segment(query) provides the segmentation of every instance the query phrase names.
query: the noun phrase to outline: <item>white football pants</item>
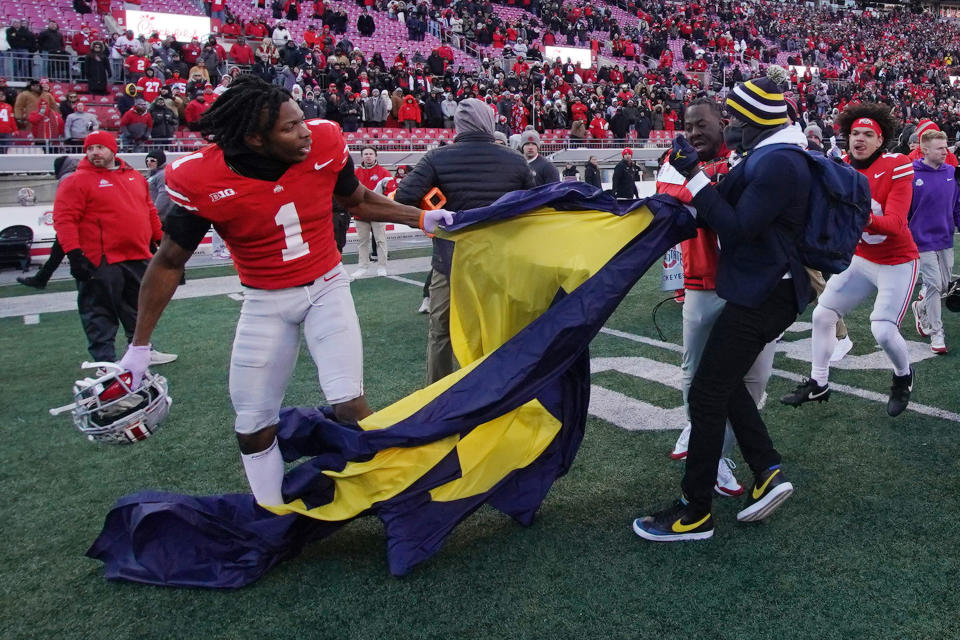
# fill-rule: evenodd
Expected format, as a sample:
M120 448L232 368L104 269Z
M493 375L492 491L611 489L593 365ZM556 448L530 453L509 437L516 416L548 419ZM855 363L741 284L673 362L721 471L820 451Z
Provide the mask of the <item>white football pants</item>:
M857 307L869 295L876 293L873 310L870 316L872 334L892 362L896 375L906 375L909 371L909 356L906 343L899 331L900 323L909 306L918 271L918 261L914 260L896 265L884 265L871 262L859 256L854 256L849 268L829 279L813 313L811 378L822 386L829 381L829 362L836 343L835 322Z
M301 326L308 348L317 367L320 386L328 404L335 405L363 395L363 362L360 326L350 291L349 279L342 265L338 265L309 286L274 290L244 288L244 299L236 331L230 366L229 384L231 399L236 413L235 428L237 433L250 434L277 423L287 384L296 364L299 351Z

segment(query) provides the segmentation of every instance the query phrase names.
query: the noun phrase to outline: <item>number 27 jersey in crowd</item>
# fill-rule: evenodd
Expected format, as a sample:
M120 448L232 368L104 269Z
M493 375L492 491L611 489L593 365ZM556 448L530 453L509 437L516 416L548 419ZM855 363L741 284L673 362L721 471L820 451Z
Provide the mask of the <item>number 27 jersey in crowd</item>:
M280 289L306 284L322 276L340 263L340 254L334 241L332 217L332 195L339 173L349 159L349 152L338 124L317 118L306 123L312 134L311 149L306 159L289 167L277 181L271 181L245 177L232 170L226 163L222 149L214 144L172 162L166 172L167 190L173 202L212 224L228 246L242 283L247 286L263 289Z

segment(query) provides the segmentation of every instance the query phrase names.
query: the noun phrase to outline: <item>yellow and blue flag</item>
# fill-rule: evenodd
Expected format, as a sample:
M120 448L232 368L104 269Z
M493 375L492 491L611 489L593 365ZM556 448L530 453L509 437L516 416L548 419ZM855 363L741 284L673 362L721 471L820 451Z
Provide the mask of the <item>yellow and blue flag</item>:
M251 583L277 563L297 554L305 543L325 537L356 516L377 515L385 525L389 571L402 576L437 552L455 526L485 503L525 524L530 523L554 481L570 468L582 439L589 401L589 343L640 276L672 246L696 233L694 220L680 203L664 195L624 204L584 183L560 183L508 194L490 206L462 212L445 236L455 242L451 274L451 340L460 370L351 426L336 423L330 408L284 408L277 434L286 461L303 461L286 473L283 488L285 505L265 509L246 494L198 497L143 491L120 499L106 518L105 527L86 555L105 562L105 577L153 584L233 588Z

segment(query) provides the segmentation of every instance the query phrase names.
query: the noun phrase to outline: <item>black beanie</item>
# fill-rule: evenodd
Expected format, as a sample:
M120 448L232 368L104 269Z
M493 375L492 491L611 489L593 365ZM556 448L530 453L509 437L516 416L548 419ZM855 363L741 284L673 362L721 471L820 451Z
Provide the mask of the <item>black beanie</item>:
M67 159L68 156L64 155L56 157L53 163L54 174L59 176L61 170L64 163Z
M148 152L146 155L147 158L154 158L158 163L158 167L164 166L166 162L166 158L165 154L163 150L156 149Z

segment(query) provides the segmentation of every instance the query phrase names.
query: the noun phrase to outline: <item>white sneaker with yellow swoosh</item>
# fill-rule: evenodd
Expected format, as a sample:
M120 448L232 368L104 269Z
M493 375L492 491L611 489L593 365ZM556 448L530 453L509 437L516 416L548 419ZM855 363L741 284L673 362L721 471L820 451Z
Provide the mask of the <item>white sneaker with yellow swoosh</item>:
M645 517L636 519L633 523L633 530L639 536L649 541L666 542L709 539L713 534L713 522L711 514L694 513L689 504L685 500L679 499L672 506L664 510Z
M793 493L793 486L786 478L781 468L778 465L765 471L757 478L751 489L747 494L748 500L748 506L736 514L739 522L752 522L765 519Z

